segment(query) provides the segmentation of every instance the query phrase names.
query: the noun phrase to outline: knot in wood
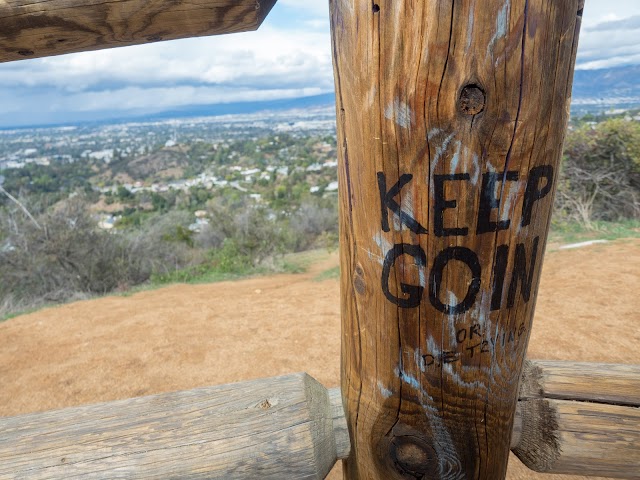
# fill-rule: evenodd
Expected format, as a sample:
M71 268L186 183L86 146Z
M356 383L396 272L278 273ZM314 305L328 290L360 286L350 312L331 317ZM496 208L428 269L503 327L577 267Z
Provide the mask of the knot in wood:
M436 454L434 449L418 438L413 436L402 436L393 438L390 444L390 456L397 470L403 475L418 478L426 477L430 478L437 474L437 467Z
M461 113L468 115L476 115L482 112L485 106L485 94L479 86L475 85L467 85L462 90L458 103L458 107Z
M357 265L355 269L355 274L353 280L353 284L355 289L357 293L361 295L365 294L366 290L366 284L364 278L364 271L361 265Z

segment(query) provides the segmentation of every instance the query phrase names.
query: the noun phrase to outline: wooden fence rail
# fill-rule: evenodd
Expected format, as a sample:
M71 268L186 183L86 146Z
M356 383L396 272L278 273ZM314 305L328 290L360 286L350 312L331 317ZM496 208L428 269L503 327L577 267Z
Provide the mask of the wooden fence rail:
M347 458L349 451L349 441L339 391L329 392L307 374L289 376L145 397L0 419L0 479L168 479L256 478L279 480L287 478L308 479L324 478L338 458Z
M312 479L324 478L336 461L350 456L349 438L339 389L327 390L305 373L288 376L166 394L47 412L0 418L0 479L42 479L59 480L72 478L149 479L179 478L184 479ZM510 446L529 468L550 473L579 473L583 475L604 475L621 478L640 478L640 367L560 362L529 362L526 366Z
M530 361L525 363L520 389L512 447L514 452L526 466L539 472L640 479L640 366L548 361Z
M136 0L89 1L75 0L5 0L0 3L0 62L10 61L146 43L173 39L257 30L277 0L198 0L194 1Z

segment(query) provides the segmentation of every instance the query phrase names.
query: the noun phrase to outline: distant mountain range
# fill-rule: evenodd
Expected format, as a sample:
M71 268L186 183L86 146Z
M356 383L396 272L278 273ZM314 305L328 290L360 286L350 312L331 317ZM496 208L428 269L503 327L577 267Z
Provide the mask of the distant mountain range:
M594 70L576 70L574 78L572 111L579 114L589 112L597 113L608 109L640 107L640 65ZM229 114L244 114L265 111L298 109L321 106L335 106L335 97L333 93L322 95L292 99L260 102L220 104L214 105L191 106L147 116L148 119L157 119L180 118L198 116L213 116Z
M0 130L25 129L71 125L112 124L131 122L149 122L165 120L228 115L251 114L262 112L283 112L291 110L302 110L317 107L335 107L335 96L332 92L322 95L266 101L242 102L202 105L190 105L159 112L149 113L143 113L136 111L125 114L121 112L105 111L75 112L69 113L64 121L59 120L66 115L56 115L54 120L45 119L40 123L34 124L23 121L17 122L10 117L0 115Z
M154 113L133 112L126 114L107 111L69 113L63 125L91 123L115 123L137 121L152 121L181 118L213 116L294 110L335 105L335 96L332 92L326 94L299 98L252 102L242 102L208 105L192 105ZM640 107L640 65L594 70L576 70L574 80L572 110L572 114L597 113L612 109ZM60 115L56 121L44 119L42 125L28 125L21 122L17 124L6 118L0 118L0 128L10 128L17 125L21 128L28 128L36 126L45 126L60 125Z
M627 108L640 106L640 65L594 70L576 70L574 79L572 108L574 112L586 111L597 112L612 108Z
M253 102L241 102L222 104L186 106L167 111L145 116L144 118L152 120L158 120L174 118L216 116L234 114L248 114L266 111L276 111L302 109L314 107L335 106L335 97L334 93L329 93L321 95L288 99Z

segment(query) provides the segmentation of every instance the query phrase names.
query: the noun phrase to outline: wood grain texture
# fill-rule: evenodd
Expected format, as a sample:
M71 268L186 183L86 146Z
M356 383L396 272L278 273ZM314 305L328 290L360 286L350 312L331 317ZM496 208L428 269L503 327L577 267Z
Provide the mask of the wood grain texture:
M410 1L330 0L338 121L340 199L342 318L342 388L353 453L345 463L345 479L504 479L520 376L531 327L557 172L566 125L582 6L580 0L434 0Z
M520 400L537 399L545 398L549 399L570 400L640 407L640 366L634 365L549 361L526 361L521 383Z
M615 478L640 479L640 410L636 407L561 400L526 400L518 403L522 426L521 437L513 451L527 467L540 472L558 474L572 474Z
M339 389L326 390L309 376L299 374L290 376L161 395L0 419L0 479L131 478L148 479L161 478L323 478L337 459L346 459L350 452L349 434ZM527 395L517 405L510 445L525 464L535 470L548 473L577 473L584 475L636 479L640 470L640 410L635 407L548 399ZM527 362L524 378L535 364L549 364L568 373L580 383L579 363ZM606 396L619 398L622 390L606 392ZM610 369L622 371L629 366L609 365ZM638 376L627 376L629 382L637 382ZM594 399L602 401L603 396L593 395Z
M351 449L347 423L342 403L342 396L339 388L329 389L329 394L331 409L331 414L333 421L333 428L336 445L336 453L337 459L345 459L349 456Z
M513 451L527 467L540 472L559 474L563 473L618 478L640 479L640 370L640 366L571 362L527 360L524 367L512 440Z
M349 456L349 441L339 391L330 392L305 373L282 377L152 396L50 412L0 418L0 479L168 479L235 479L239 478L282 479L320 479L325 477L337 459Z
M105 2L97 0L84 1L74 0L5 0L0 3L0 62L17 60L146 43L182 38L240 32L257 29L277 0L197 0L193 1L171 0L118 0Z

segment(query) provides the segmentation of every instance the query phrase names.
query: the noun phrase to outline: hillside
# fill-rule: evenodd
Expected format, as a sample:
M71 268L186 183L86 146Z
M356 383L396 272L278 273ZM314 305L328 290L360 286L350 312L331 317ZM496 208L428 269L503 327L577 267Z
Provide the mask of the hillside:
M169 177L182 178L183 172L183 168L189 166L189 159L185 151L186 147L177 146L170 148L165 148L147 155L143 155L135 158L128 163L127 169L132 178L136 180L143 181L149 178L156 178Z

